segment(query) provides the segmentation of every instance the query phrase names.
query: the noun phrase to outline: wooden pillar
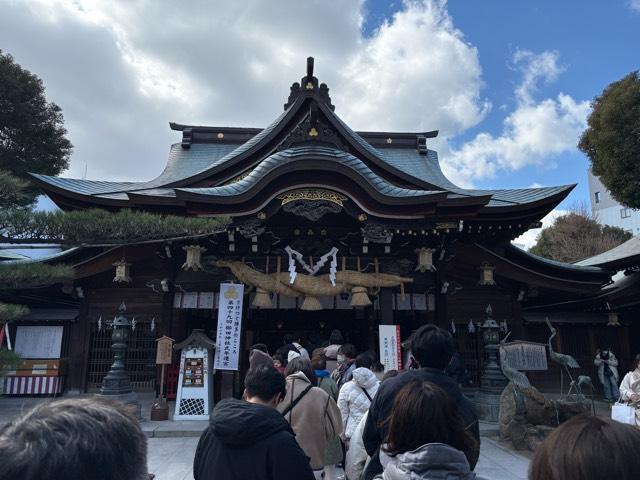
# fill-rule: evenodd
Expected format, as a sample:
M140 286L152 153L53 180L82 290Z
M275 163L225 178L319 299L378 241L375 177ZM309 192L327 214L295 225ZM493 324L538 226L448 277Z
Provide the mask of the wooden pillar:
M71 324L66 324L65 327L71 329L69 336L69 347L67 361L67 376L65 390L71 393L80 393L84 392L86 380L86 364L88 360L88 338L90 334L88 314L88 292L86 292L86 296L81 303L77 321Z
M446 279L447 264L444 262L436 262L435 287L435 305L436 309L435 314L435 323L442 328L447 328L448 321L447 320L448 316L447 309L448 295L441 293L442 289L442 284Z
M379 294L380 310L380 324L385 325L390 325L394 324L394 320L393 301L392 296L393 294L391 289L381 289Z

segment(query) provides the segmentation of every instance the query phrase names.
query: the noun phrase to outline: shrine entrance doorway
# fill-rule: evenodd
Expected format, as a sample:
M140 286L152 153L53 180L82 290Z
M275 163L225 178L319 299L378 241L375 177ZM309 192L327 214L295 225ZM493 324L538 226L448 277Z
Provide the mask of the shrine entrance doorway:
M377 312L371 308L363 309L307 311L299 310L250 310L247 326L248 337L252 339L252 343L264 343L269 347L269 352L273 353L282 345L285 335L290 334L303 338L304 347L308 349L310 353L328 340L332 329L341 330L345 343L353 343L359 352L374 349L377 341L375 334L378 325Z

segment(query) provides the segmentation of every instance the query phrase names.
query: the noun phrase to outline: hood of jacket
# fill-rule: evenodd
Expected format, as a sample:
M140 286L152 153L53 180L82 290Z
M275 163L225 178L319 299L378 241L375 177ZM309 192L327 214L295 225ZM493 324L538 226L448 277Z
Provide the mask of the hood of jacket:
M383 478L387 480L417 480L421 479L438 480L472 480L477 478L471 470L464 453L446 444L433 443L424 445L416 450L398 455L391 460L385 468Z
M310 381L303 372L299 371L297 372L292 374L286 377L286 380L289 381L289 380L294 381L299 380L305 383L309 384L311 383Z
M378 380L374 373L369 369L364 367L360 367L354 369L352 373L352 377L355 383L362 388L369 389L375 386L378 382Z
M287 430L293 433L288 423L276 409L265 406L231 398L220 401L214 408L210 422L213 433L222 443L235 446L244 446L251 445L280 431Z
M329 359L336 360L337 358L337 352L341 345L333 344L326 347L325 348L325 356Z
M266 353L260 350L254 349L250 353L249 358L250 368L255 368L264 365L274 367L273 359Z

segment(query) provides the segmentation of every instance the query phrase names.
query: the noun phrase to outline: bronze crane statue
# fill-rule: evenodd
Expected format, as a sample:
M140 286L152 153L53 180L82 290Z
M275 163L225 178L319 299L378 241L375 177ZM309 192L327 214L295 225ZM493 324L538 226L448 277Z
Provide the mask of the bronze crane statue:
M526 409L525 400L521 389L526 388L531 386L530 382L525 374L510 366L508 362L507 352L504 346L511 332L509 332L500 342L500 346L499 350L500 356L500 365L503 375L514 385L512 386L515 405L515 415L519 420L524 422L524 419L526 415Z
M556 352L553 350L552 341L558 332L551 324L547 316L545 320L551 331L551 335L548 340L549 354L552 361L562 366L569 376L572 386L576 384L570 372L569 368L575 369L576 368L580 368L580 366L574 357ZM563 391L563 372L561 369L561 391Z
M591 377L586 375L578 375L577 386L581 392L584 386L588 386L591 392L590 396L592 413L595 417L596 413L595 410L595 406L593 398L594 392L594 386Z

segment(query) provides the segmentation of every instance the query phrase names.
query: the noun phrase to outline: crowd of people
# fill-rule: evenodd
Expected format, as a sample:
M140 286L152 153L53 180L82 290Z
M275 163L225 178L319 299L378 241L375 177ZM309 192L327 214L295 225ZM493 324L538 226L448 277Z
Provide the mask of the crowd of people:
M479 424L471 404L461 391L458 377L447 374L455 351L450 332L428 324L413 333L410 344L412 370L383 372L374 352L357 353L353 345L344 343L339 331L334 331L327 346L308 351L297 338L287 338L284 345L271 357L265 344L255 344L250 351L250 367L245 378L242 399L228 398L217 403L197 446L193 464L194 480L294 480L339 480L343 466L347 480L379 480L420 479L481 480L473 471L478 461L480 449ZM118 404L92 399L73 399L43 403L0 430L0 480L51 480L55 479L140 480L151 478L146 466L147 442L136 418ZM621 480L640 479L640 428L592 416L577 416L559 426L538 448L531 462L529 476L531 480L598 480L606 478ZM640 404L640 353L620 386L621 399ZM600 354L600 362L611 361L611 355Z

